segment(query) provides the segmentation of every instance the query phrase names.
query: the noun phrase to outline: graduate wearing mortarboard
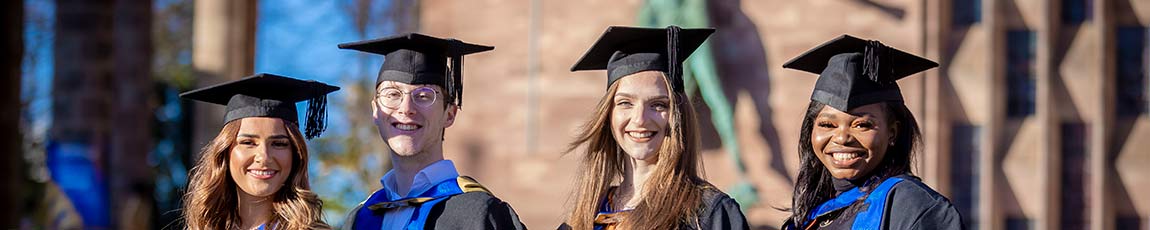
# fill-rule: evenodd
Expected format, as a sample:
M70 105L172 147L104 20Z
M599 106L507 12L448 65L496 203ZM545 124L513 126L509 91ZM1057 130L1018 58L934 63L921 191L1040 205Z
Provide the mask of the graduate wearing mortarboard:
M490 50L494 47L471 44L453 39L443 39L415 33L410 33L391 37L340 44L340 49L351 49L386 56L375 82L375 93L372 103L372 114L380 135L391 149L390 154L394 167L379 180L383 187L372 194L352 211L344 225L345 229L371 230L384 229L525 229L512 208L470 177L459 175L452 161L443 159L444 130L453 124L462 102L462 87L463 56ZM450 57L451 67L447 65Z
M911 171L911 161L920 146L920 132L915 119L905 105L896 80L939 66L935 62L886 46L877 41L868 41L844 35L806 52L786 63L783 67L819 74L802 126L800 137L800 169L793 194L792 215L784 225L783 229L963 229L961 217L949 200L921 182Z
M183 98L228 106L224 115L225 124L217 136L204 147L195 166L191 169L188 189L183 201L185 222L189 229L331 229L322 219L321 201L310 189L308 177L308 150L304 139L318 136L324 131L326 115L326 95L340 88L317 82L301 80L269 74L259 74L234 81L198 89L181 94ZM295 102L308 100L304 123L305 129L301 132Z
M571 70L607 70L607 89L591 117L570 146L568 154L582 148L580 171L573 195L574 207L568 213L566 222L559 229L747 229L748 225L737 203L727 195L701 178L699 141L694 108L683 89L682 62L713 33L715 29L684 29L674 26L663 28L644 28L611 26Z

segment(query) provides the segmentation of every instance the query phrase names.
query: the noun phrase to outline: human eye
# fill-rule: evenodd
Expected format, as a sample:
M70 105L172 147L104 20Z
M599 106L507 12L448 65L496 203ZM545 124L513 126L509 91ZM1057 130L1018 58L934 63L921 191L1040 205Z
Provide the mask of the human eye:
M818 127L825 128L836 128L836 126L833 122L822 120L818 121L817 120L816 124Z
M617 107L624 108L624 109L633 107L633 103L628 100L620 100L615 102L615 106Z
M286 140L276 140L271 143L273 147L282 148L286 148L291 146L291 145L290 141Z
M402 97L402 93L400 90L392 88L387 88L389 89L384 89L380 94L381 96L387 99L392 99L390 100L398 99Z
M428 101L434 99L434 95L435 96L432 92L420 91L422 92L417 92L416 95L415 95L418 100L424 101Z
M656 111L661 112L665 111L669 109L669 106L667 102L663 102L662 101L658 102L652 103L652 108Z
M242 139L237 141L237 144L243 146L250 147L257 146L256 142L254 140L250 139Z
M868 130L873 129L875 126L874 122L873 122L869 120L862 120L864 121L859 121L854 123L853 127L857 129L861 129Z

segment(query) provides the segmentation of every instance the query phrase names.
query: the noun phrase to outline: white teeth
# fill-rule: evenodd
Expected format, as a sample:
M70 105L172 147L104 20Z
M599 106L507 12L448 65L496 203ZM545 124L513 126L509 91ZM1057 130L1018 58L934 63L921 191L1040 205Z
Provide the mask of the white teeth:
M275 174L275 171L271 170L249 170L250 173L254 175L263 176L269 176Z
M627 134L633 137L638 138L647 138L652 136L656 133L654 132L627 132Z
M839 152L841 153L833 153L833 157L837 160L844 160L842 161L848 160L859 157L861 157L861 153L843 153Z
M407 131L411 131L417 129L418 127L417 125L409 124L396 124L395 127L401 130Z

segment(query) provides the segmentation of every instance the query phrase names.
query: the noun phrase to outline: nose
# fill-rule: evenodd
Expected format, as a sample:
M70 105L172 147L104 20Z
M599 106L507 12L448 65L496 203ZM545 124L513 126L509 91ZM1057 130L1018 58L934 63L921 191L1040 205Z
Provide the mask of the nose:
M631 123L638 127L643 127L649 119L647 116L651 115L650 111L644 107L640 107L633 109L631 113L629 114Z
M833 135L834 135L831 141L838 145L843 146L853 142L855 139L848 131L849 127L844 126L834 130Z
M401 99L400 102L395 109L397 113L405 114L406 115L410 115L415 114L416 110L414 102L412 97L408 95L404 95Z
M263 143L258 146L254 151L253 157L253 161L256 163L265 163L268 157L268 152L269 144L267 143Z

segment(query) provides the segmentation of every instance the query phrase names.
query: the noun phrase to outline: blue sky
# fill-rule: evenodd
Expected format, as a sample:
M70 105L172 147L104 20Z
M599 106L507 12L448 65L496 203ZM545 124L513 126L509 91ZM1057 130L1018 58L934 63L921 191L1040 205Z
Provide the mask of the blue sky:
M338 49L336 44L391 35L392 29L384 21L388 0L377 0L370 8L372 19L363 35L355 30L353 20L348 10L356 0L320 1L298 0L269 0L260 2L256 41L255 72L267 72L304 79L311 79L345 88L366 78L373 82L378 66L383 60L380 55L368 55L355 51ZM331 168L323 175L317 175L323 162L317 162L314 153L310 170L313 190L329 204L353 206L367 197L372 187L358 184L357 173L345 169ZM328 129L324 136L349 135L345 112L338 106L332 106L334 101L342 101L349 91L334 92L328 99ZM328 223L339 225L348 210L333 210L329 207L325 213ZM364 167L378 167L379 160L366 156ZM299 103L300 111L306 111L306 103Z
M343 87L363 78L374 78L375 69L382 60L380 55L367 55L354 51L338 49L336 44L384 36L390 33L390 29L383 23L378 22L368 26L367 36L360 35L354 28L352 19L345 9L352 6L355 0L321 1L295 0L268 0L260 2L256 39L255 72L273 73L303 79L311 79L330 84ZM346 124L339 118L346 117L340 109L333 106L328 106L329 118L328 124L329 130L337 133L346 128ZM374 13L383 13L388 1L377 1L370 11ZM342 100L346 91L340 91L329 96L329 102ZM299 103L301 113L306 103Z

